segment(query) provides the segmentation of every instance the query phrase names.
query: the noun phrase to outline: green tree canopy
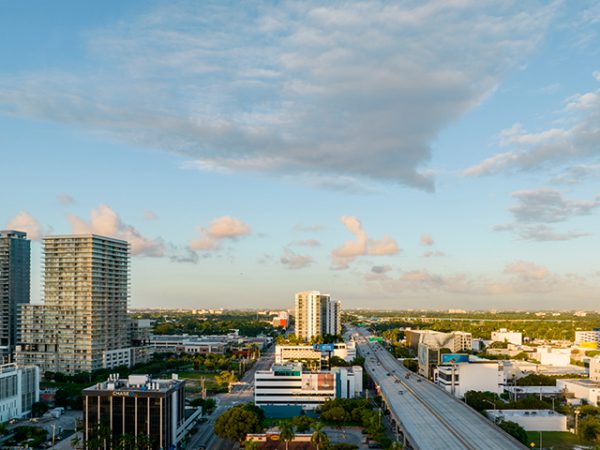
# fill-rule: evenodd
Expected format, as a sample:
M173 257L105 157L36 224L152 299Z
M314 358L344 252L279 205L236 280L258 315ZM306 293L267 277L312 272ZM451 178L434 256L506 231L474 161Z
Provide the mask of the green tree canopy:
M215 434L223 439L228 439L242 443L248 433L258 433L262 432L261 420L263 418L254 405L247 404L245 405L238 405L226 411L220 416L216 420L214 427Z

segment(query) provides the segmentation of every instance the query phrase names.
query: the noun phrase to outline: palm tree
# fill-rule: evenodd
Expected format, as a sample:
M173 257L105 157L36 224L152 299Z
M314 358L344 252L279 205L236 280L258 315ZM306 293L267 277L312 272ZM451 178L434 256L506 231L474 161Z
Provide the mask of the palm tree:
M259 447L258 446L257 442L253 440L249 440L251 441L246 441L244 444L244 450L258 450Z
M314 431L311 437L311 443L315 445L318 450L322 446L329 444L329 439L325 432L321 431L323 427L322 422L316 422L313 427Z
M389 448L391 450L400 450L404 449L404 446L400 443L396 441L392 443Z
M286 450L288 450L289 446L289 442L293 440L295 437L294 428L290 422L286 421L279 423L280 433L280 439L284 441L286 446Z

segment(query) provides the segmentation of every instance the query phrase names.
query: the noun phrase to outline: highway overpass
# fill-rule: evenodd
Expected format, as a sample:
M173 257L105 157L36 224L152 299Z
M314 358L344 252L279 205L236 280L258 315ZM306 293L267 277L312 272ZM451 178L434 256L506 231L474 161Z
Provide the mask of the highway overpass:
M356 340L358 353L365 358L365 370L379 388L385 407L390 413L392 423L406 444L417 450L522 450L526 447L482 415L429 381L411 372L378 343L368 341L369 333L363 328L352 328L351 332Z

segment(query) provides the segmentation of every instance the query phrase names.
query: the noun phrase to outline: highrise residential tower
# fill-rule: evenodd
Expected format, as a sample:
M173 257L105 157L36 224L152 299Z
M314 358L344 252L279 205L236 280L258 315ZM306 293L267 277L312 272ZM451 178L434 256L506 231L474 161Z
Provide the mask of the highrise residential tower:
M341 334L341 302L331 299L329 294L322 294L318 291L298 292L295 297L295 331L297 336L307 340L313 337L326 334Z
M29 303L30 299L30 242L27 238L25 232L10 230L0 230L0 237L0 356L6 362L11 358L16 344L18 307L22 304Z
M129 294L129 244L125 241L94 235L75 235L71 236L50 236L43 239L44 258L44 304L23 307L20 316L20 339L16 357L19 364L36 364L44 371L52 371L70 374L95 370L102 367L104 353L111 350L121 349L129 346L127 309Z

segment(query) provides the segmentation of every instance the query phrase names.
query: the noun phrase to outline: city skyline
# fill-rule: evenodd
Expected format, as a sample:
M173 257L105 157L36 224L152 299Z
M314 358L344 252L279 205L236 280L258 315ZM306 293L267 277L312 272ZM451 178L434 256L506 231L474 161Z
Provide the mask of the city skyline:
M31 241L31 302L41 302L42 236L95 233L131 243L131 307L214 308L278 308L293 304L294 292L317 289L343 301L344 308L415 309L423 308L508 309L597 309L600 268L599 208L600 204L600 7L592 1L569 3L410 2L399 5L376 1L329 5L255 2L230 7L217 2L105 2L92 6L63 1L31 8L25 2L5 4L0 26L8 38L0 40L0 144L2 158L0 229L24 230Z

